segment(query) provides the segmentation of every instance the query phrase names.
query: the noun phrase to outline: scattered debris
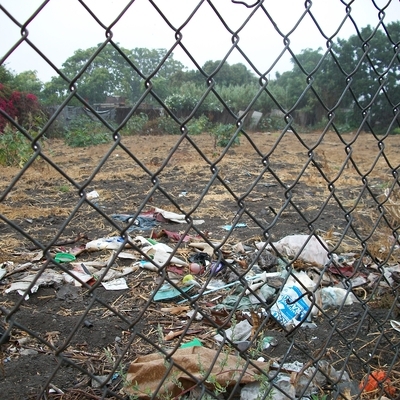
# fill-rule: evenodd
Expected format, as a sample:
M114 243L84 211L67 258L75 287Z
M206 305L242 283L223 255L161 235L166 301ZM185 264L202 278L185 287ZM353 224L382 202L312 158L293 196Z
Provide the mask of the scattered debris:
M123 290L128 289L128 286L126 282L125 278L118 278L108 282L102 281L102 283L101 283L106 290Z
M248 366L247 373L242 375L243 359L231 354L218 354L208 347L211 342L223 349L225 345L233 343L236 352L250 352L255 339L259 341L256 352L273 351L280 341L273 334L262 331L261 338L262 321L269 318L275 320L287 334L297 328L317 328L320 314L329 310L358 302L356 290L367 292L371 287L385 289L397 287L400 282L400 265L378 267L371 259L360 268L356 262L358 254L352 253L337 255L329 252L328 245L321 236L289 235L275 242L229 243L202 240L184 233L161 229L150 233L147 237L138 235L132 237L113 236L96 239L70 248L56 247L51 255L58 264L45 259L41 250L24 254L27 262L20 264L5 261L0 267L0 280L5 287L4 293L18 292L26 300L41 287L55 285L55 298L67 302L80 302L85 289L101 281L101 286L108 291L130 290L132 283L129 274L144 275L153 283L151 295L154 307L168 320L160 323L160 341L171 345L176 338L190 339L191 334L199 337L182 344L171 355L171 359L200 380L205 371L198 365L210 366L215 358L227 360L222 367L213 363L213 381L205 380L207 388L212 391L219 386L234 386L239 378L242 385L241 398L258 398L263 385L255 378L259 369L269 371L268 377L285 396L274 395L272 399L312 395L330 379L346 392L354 394L354 385L365 394L382 387L393 396L396 391L387 374L379 370L354 383L345 373L339 374L321 356L317 365L297 363L270 364L260 361L266 356L252 355L253 366ZM131 364L127 377L126 393L141 398L149 398L144 390L155 391L166 371L165 358L162 354L151 354L140 358ZM112 218L131 225L132 230L146 231L164 221L180 224L188 223L182 215L155 208L138 216L116 214ZM174 379L166 382L157 395L167 392L179 396L194 390L196 382L173 365ZM107 377L99 375L92 380L93 387L104 383ZM225 230L248 227L242 223L223 226ZM400 333L400 321L390 320L391 327ZM199 310L192 303L200 297L205 307ZM51 266L37 274L45 261ZM93 324L87 320L82 323L85 328L92 328ZM166 243L179 242L181 246L171 247ZM19 354L31 354L27 347ZM154 373L148 374L150 367Z
M238 223L234 225L224 225L222 228L227 231L230 231L234 229L241 228L246 228L247 226L247 224L245 223Z
M55 261L61 263L65 263L73 261L77 260L76 259L75 255L68 253L57 253L54 258Z
M392 385L390 380L386 372L382 370L377 370L368 375L367 375L365 379L360 383L359 387L363 393L367 393L376 391L379 387L383 387L385 391L392 396L395 396L396 392L396 388Z
M170 355L174 364L170 368L163 354L157 353L139 357L130 365L126 378L126 384L123 391L127 394L142 399L148 399L154 396L160 397L167 393L172 396L181 396L197 386L197 382L202 381L211 392L217 387L233 387L239 380L241 384L247 384L251 382L255 382L260 373L258 369L263 370L268 370L268 364L256 361L252 361L252 365L246 365L246 361L237 356L222 353L218 354L216 350L198 346L193 346L185 348L180 348ZM161 380L165 383L159 389ZM206 379L211 375L213 379ZM175 365L179 365L178 369Z
M308 263L320 266L324 266L329 263L328 250L328 246L323 239L320 237L304 235L289 235L276 242L267 245L266 249L270 251L274 249L279 252L283 256L291 260L296 258ZM265 246L265 242L261 242L257 244L257 248L261 249Z
M92 191L86 194L86 199L89 200L93 200L99 198L99 193L95 190Z

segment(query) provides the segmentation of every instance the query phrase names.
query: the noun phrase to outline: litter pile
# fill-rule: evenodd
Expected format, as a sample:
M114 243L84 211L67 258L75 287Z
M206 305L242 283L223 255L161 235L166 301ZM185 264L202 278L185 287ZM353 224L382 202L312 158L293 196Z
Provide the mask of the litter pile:
M310 235L289 235L276 242L264 242L224 244L204 238L157 228L161 222L188 223L183 216L156 208L139 215L113 215L114 219L126 224L129 235L100 238L70 247L59 247L47 257L40 250L25 254L27 262L19 265L4 263L0 270L0 277L5 293L18 292L26 300L42 286L57 285L57 298L64 299L80 287L90 288L100 284L108 291L129 289L129 276L145 271L153 276L154 290L149 295L152 302L160 305L160 312L186 319L179 329L171 329L166 332L160 345L161 352L140 357L131 363L125 381L124 393L145 398L156 392L178 398L184 395L200 398L204 393L219 394L238 391L242 399L255 399L268 394L272 399L297 398L323 393L324 387L334 387L344 398L381 389L392 395L398 393L384 370L377 380L375 375L368 375L361 381L353 381L348 372L332 367L327 359L319 358L311 363L266 361L266 352L277 345L278 339L273 335L265 335L266 320L274 320L278 330L288 336L300 329L318 330L320 315L333 309L359 303L360 293L365 295L371 287L381 286L382 290L394 288L400 280L400 266L396 264L382 268L366 257L362 259L358 253L334 254L322 236ZM400 332L400 323L392 319L392 328ZM115 260L124 260L127 265L116 268ZM211 327L213 333L202 334L205 326ZM228 226L232 231L237 226Z

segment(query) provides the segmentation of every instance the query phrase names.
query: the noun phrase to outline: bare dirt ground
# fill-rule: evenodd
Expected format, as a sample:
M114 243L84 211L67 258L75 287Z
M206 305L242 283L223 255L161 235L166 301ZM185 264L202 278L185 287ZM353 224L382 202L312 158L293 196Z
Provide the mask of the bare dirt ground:
M52 252L67 251L90 240L120 234L105 217L114 214L133 214L155 207L170 211L190 213L193 219L204 219L204 224L196 227L211 241L225 241L225 249L240 242L250 247L269 236L275 241L289 234L308 233L314 228L332 246L339 245L334 252L360 254L362 247L358 234L372 255L384 259L393 230L379 215L376 199L382 199L385 190L393 184L393 172L400 163L399 138L394 136L384 139L384 153L379 156L382 146L372 135L365 133L356 138L349 134L339 137L330 131L322 140L319 133L303 134L300 141L293 133L287 133L281 138L278 133L251 133L251 142L242 136L240 145L223 154L208 134L191 137L202 155L185 139L170 157L170 153L179 140L178 136L140 136L123 137L121 146L112 147L113 143L86 148L68 148L60 140L47 140L43 152L58 167L59 172L42 159L36 160L21 176L0 204L0 213L16 226L0 221L0 264L10 262L0 287L3 317L11 311L10 319L16 322L9 342L3 345L4 373L0 373L1 398L14 399L36 398L48 381L57 391L46 398L79 399L100 399L103 391L95 388L85 371L95 375L109 375L120 356L123 368L139 356L156 352L152 343L171 348L178 343L179 337L167 342L163 336L172 331L178 331L187 323L184 314L172 314L162 309L176 306L176 302L152 302L148 300L157 283L157 274L140 268L127 276L128 290L106 291L100 284L93 293L85 288L65 292L62 283L41 287L25 301L15 292L5 293L6 289L24 273L40 269L45 259L31 261L39 243L45 246L54 240ZM361 382L368 362L373 369L392 363L399 339L389 324L394 298L392 292L375 292L372 298L365 289L366 305L347 306L340 310L331 310L316 320L317 330L300 329L289 336L272 318L264 322L260 331L260 336L274 336L279 344L262 352L267 361L308 362L313 357L327 359L335 369L345 368L354 382ZM190 325L194 333L185 337L184 342L198 337L206 347L215 348L214 325L202 321ZM196 304L216 325L227 316L213 315L210 307L219 301L214 293L198 300ZM89 181L85 192L96 190L100 195L91 205L80 201L79 191L73 184L81 185ZM2 167L1 193L6 192L20 170ZM187 226L163 221L152 231L158 237L163 229L183 233ZM109 250L91 253L83 252L78 257L78 261L107 260L110 256ZM108 388L122 397L123 371L119 370ZM395 227L398 223L396 209L388 207L387 218ZM390 380L400 388L400 370L394 366ZM229 232L222 227L234 221L247 225ZM308 162L308 149L317 145L314 156L317 167ZM177 255L187 257L190 253L187 243L182 243ZM131 264L132 260L118 259L114 267L118 269ZM387 263L397 264L399 255L394 252ZM239 209L238 198L246 211L235 221ZM24 271L18 272L13 268L32 261ZM341 140L347 143L352 160L346 162L345 144ZM174 247L175 243L166 236L158 239ZM192 228L187 233L194 236L198 233ZM150 232L133 232L148 237ZM104 164L97 168L105 156Z

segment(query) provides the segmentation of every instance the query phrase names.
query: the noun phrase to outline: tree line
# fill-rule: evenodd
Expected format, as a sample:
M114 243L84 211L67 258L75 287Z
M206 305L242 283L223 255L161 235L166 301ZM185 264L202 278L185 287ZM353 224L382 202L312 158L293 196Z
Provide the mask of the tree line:
M52 78L49 82L40 82L35 71L27 71L16 74L0 65L0 107L8 93L15 91L34 94L43 106L60 104L70 93L71 82L77 89L77 93L90 104L103 103L108 95L125 97L127 105L133 105L140 100L157 107L162 102L179 115L188 115L196 106L198 114L205 115L209 112L222 111L226 106L235 114L252 104L251 108L267 115L278 109L283 114L290 114L299 125L314 128L325 125L329 119L344 131L351 130L364 124L364 129L383 132L400 127L399 109L400 99L400 58L399 54L400 30L400 20L376 30L370 26L360 29L358 34L346 39L337 39L326 49L305 49L291 58L292 69L275 75L272 79L268 76L258 75L242 63L232 64L209 60L198 69L189 70L164 49L152 49L140 48L128 49L109 43L98 52L99 47L78 50L64 62L60 70L61 74ZM79 100L73 99L70 105L79 105ZM203 98L210 85L214 88ZM98 55L89 63L96 51Z

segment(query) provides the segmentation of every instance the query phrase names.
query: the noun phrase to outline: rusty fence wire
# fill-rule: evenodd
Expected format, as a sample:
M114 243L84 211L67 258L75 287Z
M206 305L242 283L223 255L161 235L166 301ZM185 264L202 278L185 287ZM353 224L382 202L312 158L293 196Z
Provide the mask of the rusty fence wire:
M385 7L371 1L378 15L370 37L362 37L352 14L352 2L343 3L343 23L350 22L359 36L359 57L354 70L348 71L337 58L334 43L339 31L329 38L313 13L314 1L304 1L304 9L290 32L282 31L269 12L269 1L233 1L238 11L251 10L240 28L234 31L224 20L217 1L198 1L184 25L176 27L152 0L147 1L168 25L176 40L155 70L145 74L130 58L124 59L143 82L140 98L117 127L79 93L79 80L104 47L111 46L125 56L111 33L135 2L129 2L111 26L104 26L84 0L79 2L107 37L73 80L64 75L30 38L29 26L52 1L45 2L27 21L20 21L0 3L0 9L21 31L21 37L1 59L1 66L24 42L63 78L68 95L36 137L0 108L1 115L30 141L33 155L9 179L2 178L0 204L2 251L6 255L7 238L19 238L19 255L37 252L39 259L12 266L2 255L2 366L2 383L10 379L10 369L28 348L48 357L51 367L29 394L30 398L116 398L254 398L264 399L305 398L396 398L400 395L398 299L399 272L398 263L399 183L392 130L399 127L399 102L385 86L386 75L394 74L399 85L399 43L386 33L386 48L391 55L389 64L379 68L370 60L370 44L378 29L386 32ZM68 167L58 165L44 138L71 100L76 100L100 121L114 139L82 181L70 175ZM183 50L203 77L204 94L183 118L166 105L152 80L175 49ZM176 140L163 159L153 160L151 165L141 159L142 144L133 147L120 132L150 95L176 126ZM212 73L206 73L184 44L185 28L206 5L215 15L213 22L222 25L231 38L231 47ZM12 195L40 158L43 172L31 181L30 203L50 208L51 198L46 196L46 171L57 171L62 181L74 188L66 195L67 215L37 218L10 217L7 211L17 201ZM190 134L189 124L209 95L214 97L236 126L225 147L215 154L205 153L203 143ZM238 52L259 81L253 99L238 116L218 90L219 73L232 52ZM240 34L261 14L283 41L282 51L267 70L260 71L241 47ZM288 53L302 74L302 91L294 105L282 104L271 89L269 76L275 65ZM272 99L283 127L276 135L266 135L262 146L246 127L245 119L261 95ZM319 62L310 70L290 47L297 28L307 17L327 42ZM225 216L229 226L216 237L209 233L205 204L216 189L228 195L231 215ZM76 239L94 251L77 253L75 261L56 258L55 250L69 248L64 239L82 230L74 225L78 220L109 237L108 245L89 234L91 241L83 234ZM124 158L125 197L102 199L93 197L93 190L112 188L115 182L100 177L116 155ZM300 102L310 95L326 118L317 135L303 134L296 118ZM329 106L315 83L324 62L329 59L344 83ZM344 135L335 119L344 98L350 98L360 126L349 135ZM170 223L179 234L154 240L140 227L152 209L159 225ZM368 102L359 98L353 82L365 68L375 71L374 91ZM125 276L128 286L113 297L101 284L109 282L107 274L131 268ZM198 160L199 184L174 161L184 150ZM370 121L377 102L384 102L390 122L377 133ZM254 169L247 171L236 168L243 160L235 157L237 138L250 149L245 158ZM197 194L186 204L171 189L170 182L192 188ZM294 169L290 154L276 155L287 140L300 151ZM195 265L206 270L201 275L173 275L174 269ZM115 217L122 204L136 195L130 215ZM251 238L240 244L241 227L252 226ZM50 226L51 236L42 237L38 233L43 225ZM262 212L253 205L264 189ZM18 280L25 282L18 294L10 289ZM136 176L148 190L137 194ZM365 166L363 156L368 141L370 158ZM245 176L239 186L230 171ZM336 143L331 155L324 145L326 141ZM37 375L34 360L25 374ZM43 281L58 289L48 293ZM180 218L180 225L173 225L172 219ZM164 296L174 291L173 300ZM259 41L268 40L259 32ZM91 262L101 252L100 261Z

